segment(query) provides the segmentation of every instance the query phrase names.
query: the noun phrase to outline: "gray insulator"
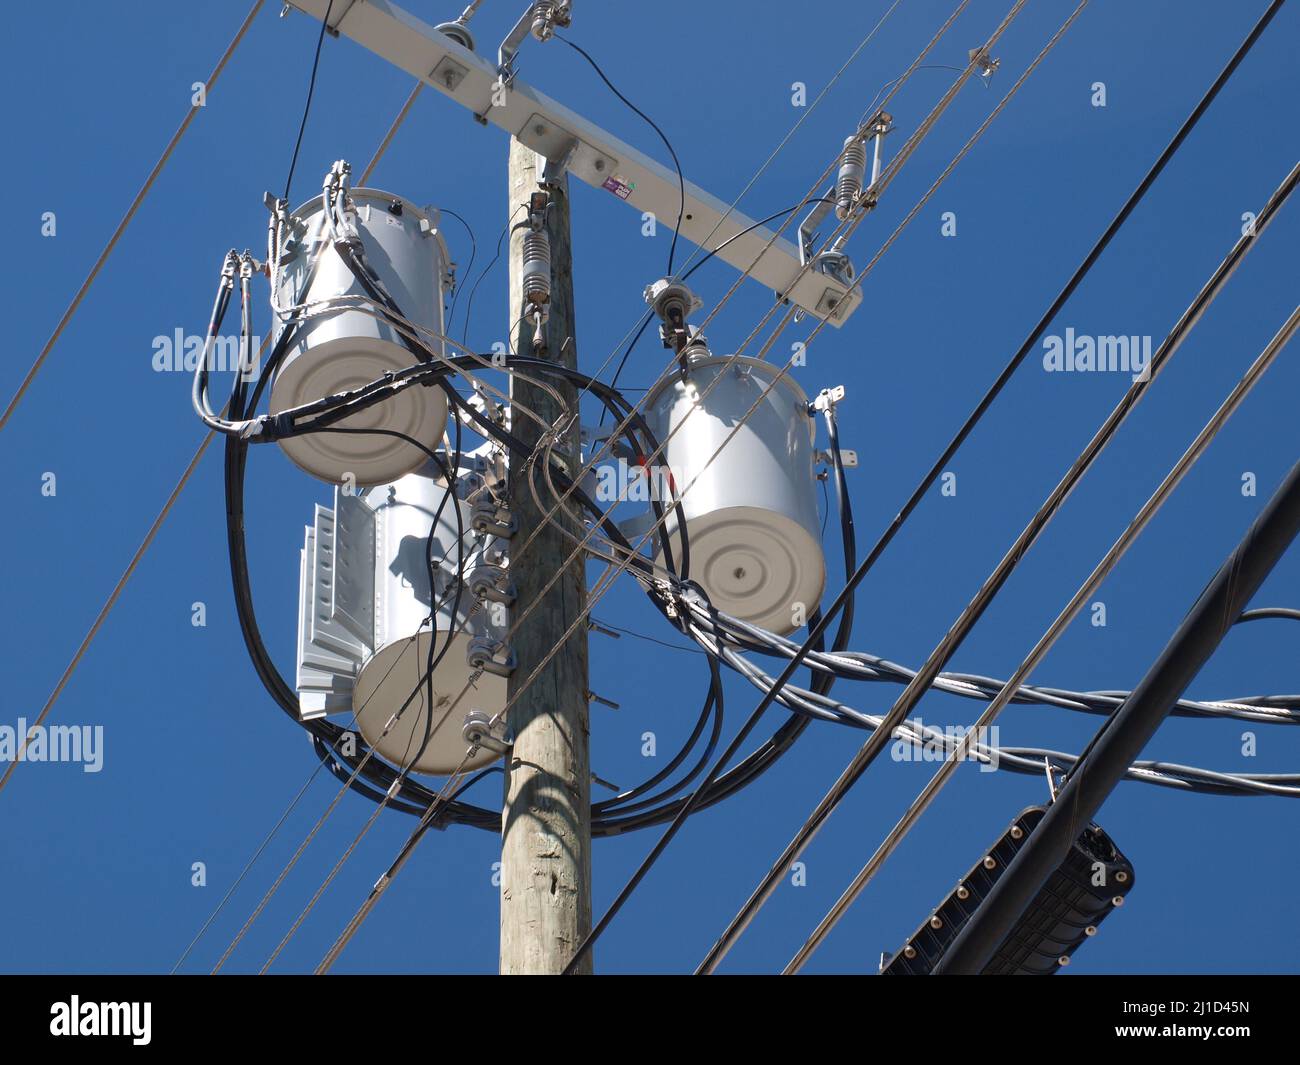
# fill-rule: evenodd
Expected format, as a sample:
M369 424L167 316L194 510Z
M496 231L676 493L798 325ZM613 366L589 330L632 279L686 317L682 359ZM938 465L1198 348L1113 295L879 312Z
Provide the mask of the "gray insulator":
M488 638L477 637L471 640L466 655L467 663L471 669L484 671L497 676L508 677L516 668L516 659L513 649L507 644Z
M549 300L551 285L551 252L548 234L544 231L530 231L525 234L522 251L523 263L523 293L525 301L538 305L545 305Z
M845 140L836 185L836 214L838 219L845 220L853 209L862 193L865 176L866 152L865 144L854 136Z
M533 21L531 27L531 32L535 39L546 42L554 33L555 0L537 0L533 9Z

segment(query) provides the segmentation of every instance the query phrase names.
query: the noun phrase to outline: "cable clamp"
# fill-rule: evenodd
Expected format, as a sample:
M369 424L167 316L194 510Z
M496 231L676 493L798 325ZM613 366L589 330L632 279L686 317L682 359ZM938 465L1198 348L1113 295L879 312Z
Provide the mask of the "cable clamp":
M676 583L663 578L656 578L651 582L652 588L662 603L667 617L675 621L682 616L682 607L684 600Z
M233 247L226 253L220 273L220 286L232 290L234 286L234 280L240 268L240 257Z
M818 411L823 412L834 408L836 404L843 400L846 395L846 388L842 384L828 388L823 388L812 402L808 405L808 411L810 415Z
M986 48L981 47L969 50L968 55L968 61L973 64L978 63L979 67L978 76L987 80L1000 68L1000 59L991 57Z
M845 469L856 468L860 465L856 450L840 448L840 455L841 464ZM814 465L834 466L833 457L829 450L820 449L814 453ZM817 479L824 479L824 476L819 474Z

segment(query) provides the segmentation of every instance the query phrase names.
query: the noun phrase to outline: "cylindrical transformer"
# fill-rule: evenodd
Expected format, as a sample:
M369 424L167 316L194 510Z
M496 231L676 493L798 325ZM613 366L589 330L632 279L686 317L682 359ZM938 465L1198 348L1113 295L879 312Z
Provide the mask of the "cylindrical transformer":
M432 465L388 485L373 487L360 496L375 515L374 651L362 662L352 695L358 730L381 755L401 768L413 762L415 771L445 775L460 767L468 746L463 733L466 716L474 709L497 714L506 703L506 677L487 668L480 672L469 663L472 643L495 646L507 633L509 609L502 603L476 599L469 578L477 570L499 564L505 541L474 533L472 508L456 497L447 498L448 487ZM499 754L482 747L463 767L472 770L488 764ZM431 638L436 663L430 681L420 682L428 667ZM431 527L434 584L430 589L428 553ZM456 605L457 568L466 577ZM433 634L428 623L431 612L436 619ZM428 708L432 688L432 716Z
M431 463L391 484L374 486L357 494L336 487L334 509L317 504L314 524L307 527L301 569L297 687L303 721L327 714L355 713L355 727L381 756L400 767L431 774L449 774L461 766L470 745L466 738L467 717L491 720L505 708L507 676L514 664L507 643L514 590L508 579L507 537L514 527L491 502L478 461L471 458L458 475L459 493L450 491L439 467ZM471 770L496 759L501 744L484 743L463 765Z
M681 496L689 543L689 576L701 585L719 610L779 634L788 634L806 622L821 599L826 573L821 541L813 465L814 420L809 414L807 396L788 374L772 384L780 369L760 360L742 357L731 360L706 354L690 359L687 381L675 378L658 387L647 400L647 421L659 442L667 441L660 459L668 470L650 470L650 486L668 508L670 479ZM681 558L675 509L666 524L678 566ZM656 539L657 562L664 562Z
M354 298L324 308L298 325L298 335L276 371L270 394L270 410L275 413L364 385L418 361L393 326L375 316L373 302L329 240L323 196L318 196L291 214L281 249L277 290L272 297L280 308L350 297ZM362 188L349 191L346 208L359 234L364 258L410 322L441 335L443 324L443 289L447 255L439 230L428 213L405 200L382 191ZM425 463L425 455L415 445L390 435L316 433L282 439L283 451L303 470L327 482L372 485L391 482ZM442 435L447 415L447 401L440 389L415 385L338 423L344 429L382 428L404 434L432 448ZM423 333L419 338L438 355L443 353L442 343ZM277 337L286 325L276 316Z

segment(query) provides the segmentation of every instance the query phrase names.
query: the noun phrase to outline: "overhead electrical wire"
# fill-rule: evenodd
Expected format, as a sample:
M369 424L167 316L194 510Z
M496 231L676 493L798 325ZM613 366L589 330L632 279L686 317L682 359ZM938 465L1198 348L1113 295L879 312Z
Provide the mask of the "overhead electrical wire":
M29 728L29 733L44 722L116 603L130 578L148 550L214 437L209 430L199 444L194 455L159 511L95 619L38 715ZM111 242L76 297L10 406L0 424L1 428L65 326L112 248ZM394 134L409 111L411 102L409 98L365 168L361 181L367 180L382 158ZM265 0L257 1L206 83L209 90ZM17 756L0 776L0 792L5 787L20 760ZM150 186L175 144L171 144L146 184ZM114 243L138 206L136 202L112 239ZM193 108L173 140L178 141L193 114ZM263 340L259 355L264 354L270 343L270 336ZM137 199L142 202L146 187ZM26 738L21 749L26 747Z
M679 211L673 230L668 253L667 266L667 274L672 275L674 271L674 262L678 236L685 210L685 191L683 170L678 156L669 139L658 124L616 88L593 57L583 48L556 31L553 36L583 57L613 94L652 128L664 144L673 160L679 187Z
M972 68L974 68L974 60L972 60ZM1014 10L1018 10L1018 8L1014 8L1016 9L1013 9L1013 13L1016 11ZM1004 28L1006 24L1006 21L1004 21Z
M633 555L630 552L621 564L619 570L613 575L617 577L617 573L622 571L624 569L631 563ZM573 481L569 482L569 486L570 487L565 490L566 493L565 498L567 498L567 494L573 490L576 486L577 481ZM602 520L607 518L608 510L607 511L601 512L601 516ZM589 539L591 535L595 533L597 527L593 527L592 534L587 535L589 536L582 542L585 543L587 538L588 539ZM663 520L667 518L665 514L660 520L659 524L662 524ZM1013 10L1013 15L1016 10L1018 10L1020 5L1016 5L1018 6ZM550 466L546 467L546 473L550 471ZM315 430L309 428L304 431L313 431ZM467 310L466 318L468 319L469 313ZM319 428L325 428L323 425L318 427ZM598 587L598 593L601 590ZM587 387L589 386L584 386L584 390ZM610 510L614 509L611 506ZM471 293L471 300L472 298L472 291ZM599 596L599 594L597 594L597 599ZM536 674L536 672L534 672L534 677ZM607 587L608 585L609 584L604 585ZM824 626L822 626L822 627L824 631ZM670 147L670 152L671 150L671 145ZM428 812L426 808L426 813ZM481 281L481 277L480 275L480 279ZM459 422L458 420L458 424L459 426ZM581 543L580 546L582 546ZM1076 13L1077 15L1077 10ZM491 265L490 263L489 266ZM824 325L824 320L823 323Z
M292 181L312 104L324 38L329 28L329 22L334 0L328 0L326 10L322 19L314 54L303 111L286 178L284 198L287 202L291 196Z
M224 909L253 868L324 767L324 762L318 762L311 772L302 786L294 795L285 809L250 857L214 909L172 967L170 974L174 976Z
M945 760L884 841L793 958L785 970L787 974L798 972L859 896L876 872L895 850L954 773L969 748L969 736L982 735L1043 658L1159 510L1268 369L1300 325L1300 307L1296 308L1121 534L975 723L973 730L962 737L951 758Z
M967 75L971 72L978 61L981 55L987 55L987 49L995 43L999 35L1003 32L1015 15L1020 9L1023 6L1024 0L1018 0L1018 3L1013 7L1011 11L1001 24L989 41L988 45L986 45L984 49L979 50L975 53L972 54L971 62L967 69ZM922 126L922 127L909 143L915 144L921 135L929 128L937 114L937 109L936 112L932 112L932 114ZM523 688L526 688L529 683L536 677L551 655L547 655L543 660L533 671L528 678L524 681ZM605 583L605 579L611 571L607 570L606 575L602 575L602 578L597 582L597 586L593 594L593 598L598 599L602 591L602 584ZM956 88L960 86L960 82L959 81L955 87L946 94L943 106L946 106L946 102L950 100ZM615 576L622 571L631 560L630 554L628 558L617 570L613 571L613 576ZM457 704L463 696L464 692L453 701L453 706ZM567 637L567 633L561 637L559 643L562 644ZM609 511L613 509L613 505L604 512L608 516ZM519 624L519 620L517 619L514 624L514 628ZM900 158L905 158L904 154L900 152ZM752 411L752 407L750 412L747 412L746 416L747 418ZM663 519L662 519L656 524L662 524ZM526 541L524 546L526 547L529 541ZM509 707L509 701L507 704L506 711ZM896 159L895 163L899 163L899 159ZM661 443L660 448L664 445ZM525 615L528 613L525 610ZM578 620L581 622L582 618Z
M1025 0L1017 0L1017 2L990 38L984 47L973 52L965 73L969 74L981 60L981 56L987 54L987 50L995 44L998 38L1023 6ZM960 87L962 81L958 80L921 125L916 133L909 140L908 144L914 146L919 140L932 126L934 121L951 100L954 94L955 89ZM968 0L962 0L954 12L922 51L909 69L900 80L900 84L922 60L936 43L964 7ZM790 369L790 363L784 368L764 389L749 411L745 413L734 428L728 439L734 436L743 425L745 420L756 410L768 392L779 384L780 380ZM603 589L622 571L616 570L611 574L608 570L598 578L596 587L589 594L588 602L589 608L603 593ZM653 462L666 445L681 428L681 424L673 427L663 441L660 442L659 449L653 454L646 457L645 462ZM837 153L836 160L829 164L807 195L811 197L816 195L816 190L834 167L839 157ZM708 396L721 378L720 374L698 394L696 406L697 408ZM609 452L610 446L608 440L597 454L588 460L589 467L597 462ZM737 349L735 353L725 359L721 365L724 370L735 362L741 355L741 350ZM524 542L522 546L516 549L517 556L524 553L536 534L536 529ZM717 312L735 290L739 283L739 279L737 282L719 304L715 305L715 308L710 317ZM669 374L675 372L672 359L670 360L659 380L665 380ZM840 228L851 227L861 220L863 214L859 213L854 221L847 219L842 223ZM551 512L544 516L544 521L549 521L564 500L557 501L556 507ZM802 267L797 277L801 277L811 266L812 259L808 264ZM828 245L839 238L838 228L836 233L826 241ZM605 512L606 516L619 505L616 500ZM638 407L647 400L651 392L647 393L637 405ZM779 233L779 229L768 242L769 246ZM615 433L621 432L623 425L616 425ZM710 459L710 464L717 455L719 448ZM571 555L569 560L565 562L566 567L575 555ZM905 158L905 154L900 151L900 158ZM886 171L890 173L896 172L896 169ZM642 541L650 534L648 533L642 537ZM790 314L787 314L785 321L789 320ZM757 262L757 256L750 268ZM553 577L551 583L553 584L557 577ZM748 270L741 276L747 276ZM534 674L540 671L540 665ZM908 151L905 145L904 153ZM882 173L882 180L886 177ZM726 441L721 445L725 447ZM545 594L546 588L541 593ZM515 625L519 623L517 618ZM546 664L544 659L542 665ZM709 463L705 463L706 468Z
M523 207L519 207L511 214L498 239L494 256L484 267L470 289L467 299L467 305L463 320L461 347L464 348L468 341L468 333L472 319L472 309L475 294L480 284L500 258L503 245L506 237L509 233L514 219Z
M315 975L324 975L360 927L390 883L403 866L433 820L440 803L458 780L469 757L468 751L460 765L448 778L435 801L430 805L388 869L377 881L362 904L337 938L315 971ZM332 879L364 833L365 828L331 871L325 882L309 902L294 927L277 949L276 955L319 899L321 893ZM472 784L473 779L453 793L453 797L460 794ZM373 814L366 826L367 830L377 814ZM263 972L275 958L273 954Z
M1140 400L1246 254L1300 181L1300 164L1296 166L1261 211L1262 225L1238 240L1153 355L1145 379L1136 379L956 620L890 710L881 729L871 735L796 834L699 967L699 972L712 972L769 897L791 862L800 854L881 751L893 730L909 713L931 684L1067 497L1115 435L1120 425Z
M814 197L793 206L771 214L739 231L723 241L683 271L680 279L683 283L698 269L736 240L777 219L788 215L813 202L829 203L834 202L820 197ZM615 387L631 353L653 317L653 312L646 312L636 333L627 345L610 381L611 387ZM603 426L606 411L602 409L599 425Z
M1300 609L1284 608L1261 608L1247 611L1238 619L1238 623L1258 620L1273 619L1300 620Z
M471 272L477 252L477 243L473 229L465 219L458 213L445 208L440 208L440 213L448 215L457 220L465 229L471 243L471 253L464 272L466 276ZM462 285L457 282L448 314L444 331L450 333L452 329L453 320Z
M710 243L741 201L769 168L801 127L811 116L896 10L903 0L894 0L891 4L810 103L802 112L782 139L721 214L711 230L698 247L687 259L687 264L693 263L698 252ZM647 315L644 320L630 330L619 343L613 346L610 353L592 376L599 378L619 351L635 332L636 336L627 345L629 353L651 318ZM744 273L748 274L758 262L756 258ZM626 363L627 356L625 352L621 363ZM616 384L618 375L617 371L612 382Z
M1151 359L1150 377L1145 381L1136 381L1046 501L887 715L884 729L870 737L802 827L706 957L698 971L711 972L768 897L791 860L799 854L884 745L880 738L897 726L933 680L1033 541L1142 395L1178 342L1169 343L1193 326L1262 229L1258 228L1240 239ZM1120 224L1183 140L1264 28L1258 24L1179 132L1117 218ZM995 386L976 410L979 414L1040 336L1064 299L1059 296ZM1261 212L1265 226L1293 190L1300 173L1299 166L1282 183ZM880 550L873 550L827 613L833 613L855 589ZM1114 222L1085 262L1089 267L1118 227ZM776 682L780 686L802 659L797 655ZM1086 271L1082 268L1067 286L1066 299ZM898 518L877 547L881 550L898 524ZM931 484L944 467L938 465L926 479ZM969 420L958 437L963 438L974 422ZM767 697L759 703L760 710L772 701Z
M203 102L194 102L149 173L77 291L0 417L0 431L4 428L77 310L123 234L147 196L196 115L206 106L206 94L211 91L263 5L264 0L255 0L249 12L203 85Z
M424 82L416 80L406 100L395 117L374 155L370 164L362 174L360 178L360 184L364 186L368 181L374 166L378 160L386 151L424 87ZM471 232L471 242L473 242L473 237Z
M318 893L317 892L317 896L313 896L313 899L317 899L315 898L318 897ZM351 847L349 851L348 849L348 853L351 853ZM324 889L324 886L322 886L322 889ZM833 429L833 424L831 428ZM372 822L369 823L373 823L373 820ZM344 857L346 857L345 855ZM337 871L336 869L335 871ZM296 925L295 926L296 928Z

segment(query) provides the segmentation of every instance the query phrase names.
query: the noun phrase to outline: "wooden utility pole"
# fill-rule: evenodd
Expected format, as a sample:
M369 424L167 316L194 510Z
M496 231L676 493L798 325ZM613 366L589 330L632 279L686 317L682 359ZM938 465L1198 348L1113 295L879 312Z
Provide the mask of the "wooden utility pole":
M563 969L591 928L590 791L587 627L582 624L525 689L523 685L587 605L584 557L576 558L544 596L540 593L572 551L576 543L544 521L525 480L523 459L511 455L510 505L518 520L517 545L534 536L523 557L509 568L518 594L515 611L533 608L512 637L517 662L508 686L508 724L515 740L506 769L501 858L500 970L502 974L557 974ZM545 358L576 367L568 186L564 177L552 191L546 225L551 247L551 289ZM513 352L534 355L532 323L519 321L524 314L522 247L526 228L512 230L509 241L510 337ZM527 217L527 204L541 177L535 152L512 138L510 145L508 215L512 228ZM564 412L550 395L516 377L511 377L510 399L554 424ZM576 471L579 463L579 430L576 421L552 452ZM517 413L511 419L511 431L529 446L535 445L545 431L530 417ZM575 508L568 504L554 517L580 538L584 528ZM574 411L578 405L575 386L550 380ZM540 476L538 498L554 503ZM592 972L589 952L578 971Z

